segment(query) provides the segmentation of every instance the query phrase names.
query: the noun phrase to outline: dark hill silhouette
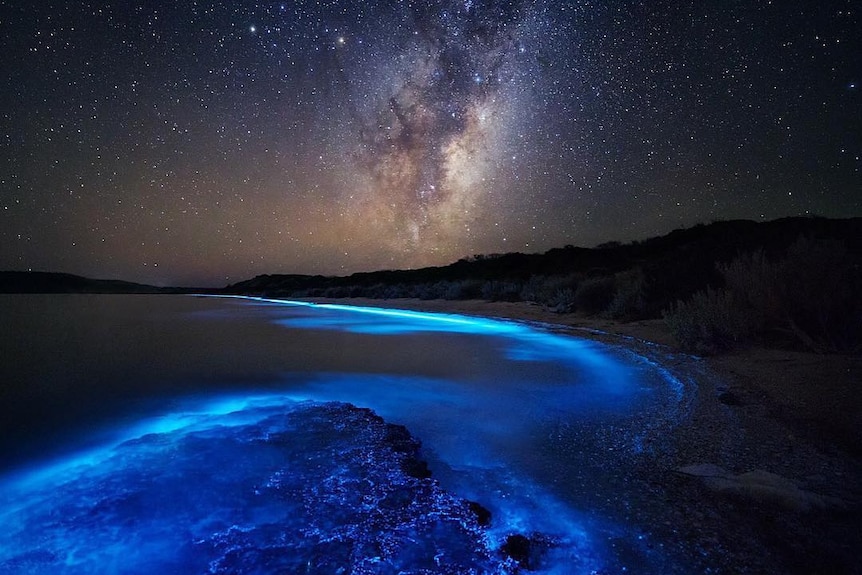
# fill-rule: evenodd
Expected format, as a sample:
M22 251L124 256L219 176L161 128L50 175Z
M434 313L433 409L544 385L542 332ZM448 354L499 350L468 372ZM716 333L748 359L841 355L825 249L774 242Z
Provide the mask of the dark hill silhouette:
M177 293L179 288L163 288L118 280L106 280L92 279L64 273L12 271L0 271L0 293L149 293Z
M730 261L741 254L761 249L769 256L777 257L800 237L837 240L843 243L849 253L858 260L862 254L862 218L832 219L813 217L794 217L765 222L741 220L715 222L677 230L663 236L622 245L614 242L594 248L568 246L549 250L542 254L513 253L475 256L463 259L447 266L357 273L349 276L262 275L227 287L225 293L288 297L407 297L457 299L477 298L514 300L531 299L523 290L540 278L557 278L555 285L565 299L565 289L575 291L586 282L598 283L599 278L623 277L627 273L641 285L644 307L637 315L656 318L671 302L686 298L707 286L721 284L716 264ZM570 309L576 305L556 305L538 300L561 310Z

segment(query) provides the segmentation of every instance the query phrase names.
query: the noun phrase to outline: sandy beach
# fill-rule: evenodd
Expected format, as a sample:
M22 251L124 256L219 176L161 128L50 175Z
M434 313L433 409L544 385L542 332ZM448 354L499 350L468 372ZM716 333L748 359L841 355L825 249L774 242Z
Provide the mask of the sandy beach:
M862 544L859 498L862 493L862 357L825 355L756 348L704 359L680 353L661 319L627 323L550 312L536 305L503 302L346 299L336 303L494 317L545 324L547 328L626 347L660 364L686 385L689 413L651 447L649 457L634 464L631 475L620 480L639 483L645 497L633 508L631 521L649 526L650 535L675 554L702 556L702 572L723 573L862 573L855 554Z

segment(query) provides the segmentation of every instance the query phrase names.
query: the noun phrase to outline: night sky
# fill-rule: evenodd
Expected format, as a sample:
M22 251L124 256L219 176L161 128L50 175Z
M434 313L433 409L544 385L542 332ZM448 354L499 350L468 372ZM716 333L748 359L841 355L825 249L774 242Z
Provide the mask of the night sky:
M201 0L76 2L0 0L0 269L56 271L166 285L223 285L264 273L342 273L444 264L475 253L538 252L568 244L591 246L605 241L641 239L712 219L763 219L810 214L837 217L862 215L862 26L858 2L825 0L570 1L408 0L262 2Z

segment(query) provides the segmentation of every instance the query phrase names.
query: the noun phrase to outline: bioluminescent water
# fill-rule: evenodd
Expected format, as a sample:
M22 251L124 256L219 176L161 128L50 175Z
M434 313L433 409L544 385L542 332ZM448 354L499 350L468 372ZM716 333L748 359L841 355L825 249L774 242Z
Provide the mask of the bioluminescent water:
M625 467L647 456L658 434L678 416L683 396L679 382L657 365L631 352L520 323L464 316L244 298L198 298L171 296L11 296L0 300L7 321L0 342L4 356L17 359L3 366L3 473L0 484L0 573L514 573L526 567L536 573L671 572L678 568L646 534L649 526L629 523L639 493L626 480ZM516 543L530 550L521 558Z

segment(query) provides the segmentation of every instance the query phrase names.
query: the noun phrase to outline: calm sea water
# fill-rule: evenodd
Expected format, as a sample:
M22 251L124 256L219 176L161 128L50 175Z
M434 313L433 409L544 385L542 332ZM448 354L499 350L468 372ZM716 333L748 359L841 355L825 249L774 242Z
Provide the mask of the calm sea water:
M642 456L651 421L666 421L682 398L678 383L656 366L627 351L517 323L459 316L231 298L175 296L0 295L0 467L17 514L29 498L45 507L46 478L69 477L69 469L87 468L106 477L125 473L117 461L127 462L143 437L175 438L156 449L148 442L147 457L162 457L192 430L227 429L277 412L294 410L298 401L345 402L372 409L387 421L404 425L423 443L423 453L443 490L481 503L492 511L491 546L498 545L511 533L544 533L558 541L543 567L546 572L576 573L638 565L640 573L668 570L667 560L642 543L645 526L629 525L612 511L614 476L621 462ZM0 553L0 566L18 551L9 547L28 545L25 530ZM40 548L35 544L20 572L38 563ZM71 560L68 573L86 572L86 560L83 567ZM27 515L37 530L39 513ZM127 552L117 543L117 557Z

